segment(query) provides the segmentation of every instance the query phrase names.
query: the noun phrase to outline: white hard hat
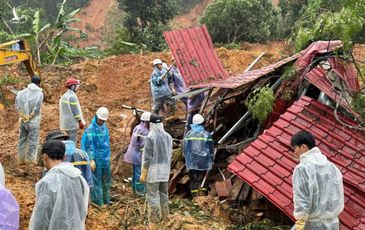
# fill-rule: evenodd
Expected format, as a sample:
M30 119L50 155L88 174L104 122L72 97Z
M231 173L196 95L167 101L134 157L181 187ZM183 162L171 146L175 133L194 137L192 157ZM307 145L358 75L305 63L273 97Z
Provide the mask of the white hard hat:
M150 119L151 113L149 112L146 112L142 113L142 114L140 118L141 121L150 121Z
M109 113L108 109L105 107L101 107L97 110L96 114L98 119L105 121L108 119Z
M157 59L153 60L152 64L153 62L153 65L162 64L163 64L162 60L160 59Z
M195 114L193 117L192 122L194 124L200 124L204 122L204 120L203 116L199 114Z

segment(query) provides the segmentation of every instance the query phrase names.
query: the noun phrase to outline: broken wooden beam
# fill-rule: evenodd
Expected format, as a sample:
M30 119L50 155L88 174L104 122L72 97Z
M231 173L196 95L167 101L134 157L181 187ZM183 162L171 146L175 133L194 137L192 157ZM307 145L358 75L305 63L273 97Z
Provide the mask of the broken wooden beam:
M192 91L190 91L186 93L181 94L171 97L176 100L186 97L192 97L199 94L207 91L211 89L211 87L206 87L204 88Z

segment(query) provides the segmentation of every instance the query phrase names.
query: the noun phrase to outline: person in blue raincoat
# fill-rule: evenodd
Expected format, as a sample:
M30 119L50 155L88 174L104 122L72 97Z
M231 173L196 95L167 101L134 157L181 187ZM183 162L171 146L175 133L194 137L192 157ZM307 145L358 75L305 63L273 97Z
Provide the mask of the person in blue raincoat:
M159 114L159 113L161 109L165 104L170 106L170 112L171 114L175 113L176 107L175 101L172 97L172 95L171 91L169 87L168 80L169 75L167 72L166 68L163 68L163 62L159 59L155 59L153 62L153 66L154 68L150 78L150 86L154 104L152 109L154 114Z
M110 165L110 148L109 131L105 123L108 118L109 114L108 109L104 107L100 107L97 111L90 125L83 134L81 142L81 148L86 151L89 156L91 168L93 172L93 182L94 186L91 195L91 201L98 206L109 205L110 203L111 172Z
M53 130L47 134L45 141L52 140L60 140L64 143L66 148L65 157L65 162L69 162L72 164L81 171L83 177L89 185L90 189L90 191L93 187L92 171L91 170L89 158L86 152L78 148L76 148L75 142L71 140L67 140L70 138L69 137L65 132L58 130Z
M209 132L205 131L203 126L204 118L199 114L195 114L192 120L191 129L184 137L183 154L185 158L185 163L186 167L189 172L191 194L193 198L200 194L207 194L207 188L201 185L204 177L208 170L212 168L214 157L214 143L212 137Z
M143 183L140 183L139 179L141 175L141 166L142 154L145 142L145 139L149 132L149 127L148 127L151 114L150 112L144 112L140 118L141 122L133 129L133 133L126 153L124 156L124 160L125 162L133 165L132 185L132 189L135 194L140 195L145 195L145 187Z

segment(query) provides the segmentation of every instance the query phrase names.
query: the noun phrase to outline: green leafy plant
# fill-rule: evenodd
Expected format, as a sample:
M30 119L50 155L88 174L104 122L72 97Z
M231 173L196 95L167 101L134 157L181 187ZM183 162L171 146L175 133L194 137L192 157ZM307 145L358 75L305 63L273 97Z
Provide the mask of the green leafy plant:
M301 50L314 41L319 40L332 40L339 39L343 41L345 50L349 50L352 40L357 38L363 30L363 26L365 22L365 0L335 0L331 1L319 0L308 0L308 5L303 8L303 13L300 19L295 24L295 26L291 35L291 40L294 44L297 51Z
M10 75L6 75L0 78L0 87L4 86L17 84L21 82L21 79L15 77Z
M365 118L365 94L360 92L358 92L358 93L354 95L352 100L351 103L352 108L359 114L364 118Z
M296 70L294 64L292 64L287 66L286 66L283 75L282 73L282 78L285 80L292 80L297 77L298 72Z
M263 122L273 110L273 106L275 98L274 97L274 93L272 89L268 86L263 86L265 87L258 88L251 92L247 98L245 103L248 109L252 113L253 117L259 120L259 122Z
M168 29L168 21L174 17L178 8L175 0L167 0L163 1L155 0L143 0L139 1L133 0L118 0L119 8L125 12L125 16L123 19L123 26L128 32L129 41L121 39L122 41L146 45L148 50L155 51L161 51L166 47L162 32Z
M269 1L255 0L232 0L228 1L224 0L216 0L206 8L200 20L201 24L206 24L210 34L214 42L233 43L242 41L255 42L263 42L270 39L273 31L271 29L273 24L276 24L277 17L274 15L275 10Z
M255 221L250 223L243 227L244 230L289 230L290 228L290 226L284 225L278 225L271 220L267 219L265 219L261 221Z

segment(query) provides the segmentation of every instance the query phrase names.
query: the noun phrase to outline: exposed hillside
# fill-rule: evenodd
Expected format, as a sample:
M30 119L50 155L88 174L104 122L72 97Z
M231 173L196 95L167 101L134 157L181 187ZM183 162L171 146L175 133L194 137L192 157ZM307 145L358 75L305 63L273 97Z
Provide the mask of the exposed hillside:
M84 40L80 40L77 42L80 47L85 47L95 45L97 45L101 47L105 47L105 43L102 40L102 36L103 28L107 19L108 14L111 9L117 5L117 0L91 0L88 5L81 9L80 11L76 16L80 21L72 25L75 27L87 33L88 37Z

